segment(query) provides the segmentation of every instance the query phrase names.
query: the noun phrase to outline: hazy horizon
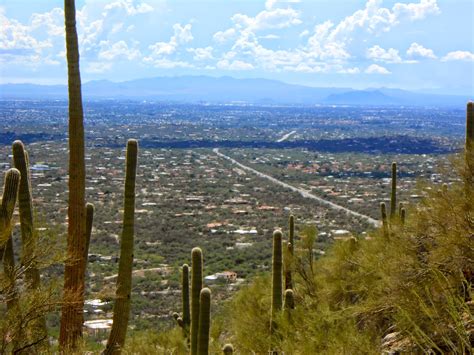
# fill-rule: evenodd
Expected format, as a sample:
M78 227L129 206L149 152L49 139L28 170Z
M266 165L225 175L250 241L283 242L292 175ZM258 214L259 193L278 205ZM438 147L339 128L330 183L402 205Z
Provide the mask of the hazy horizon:
M213 77L229 76L240 79L260 78L277 80L285 83L308 86L362 89L373 88L391 88L448 94L473 94L474 56L472 26L473 3L466 0L368 0L311 2L302 0L221 1L111 0L77 0L79 43L81 53L81 71L84 83L94 80L105 80L120 82L144 78L171 76L203 75ZM33 4L23 1L3 1L0 6L0 14L3 30L0 37L1 83L66 84L66 73L62 0L37 0Z

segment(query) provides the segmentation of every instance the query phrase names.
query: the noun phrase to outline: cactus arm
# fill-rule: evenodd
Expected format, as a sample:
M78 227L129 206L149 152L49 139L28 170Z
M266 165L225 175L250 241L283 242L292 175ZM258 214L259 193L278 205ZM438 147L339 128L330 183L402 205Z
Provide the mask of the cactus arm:
M117 283L116 297L113 312L113 324L106 348L102 354L119 354L124 345L130 314L130 307L132 278L133 256L134 232L135 194L135 187L137 166L138 144L136 140L129 140L127 144L125 189L124 196L124 211L120 253L119 268Z

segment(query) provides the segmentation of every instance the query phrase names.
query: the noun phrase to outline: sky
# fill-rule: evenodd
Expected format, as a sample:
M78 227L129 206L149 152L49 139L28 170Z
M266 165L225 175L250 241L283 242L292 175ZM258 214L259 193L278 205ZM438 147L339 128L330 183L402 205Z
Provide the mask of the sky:
M146 77L192 75L229 76L240 78L266 78L310 86L366 88L388 87L468 95L474 94L474 1L468 0L230 0L76 0L77 21L81 59L80 64L83 81L100 80L123 81ZM66 78L63 0L0 0L0 83L65 84Z

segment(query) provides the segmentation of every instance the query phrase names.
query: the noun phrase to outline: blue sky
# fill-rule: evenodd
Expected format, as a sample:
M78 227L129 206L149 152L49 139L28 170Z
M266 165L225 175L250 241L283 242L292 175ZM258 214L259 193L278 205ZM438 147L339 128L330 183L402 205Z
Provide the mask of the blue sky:
M263 77L312 86L330 86L359 88L388 87L423 90L435 89L448 93L472 94L474 90L474 6L472 0L309 0L209 0L205 1L137 0L76 0L83 81L103 79L118 81L157 76L192 75L231 76L241 78ZM50 84L65 83L66 74L62 0L0 0L0 82L28 82Z

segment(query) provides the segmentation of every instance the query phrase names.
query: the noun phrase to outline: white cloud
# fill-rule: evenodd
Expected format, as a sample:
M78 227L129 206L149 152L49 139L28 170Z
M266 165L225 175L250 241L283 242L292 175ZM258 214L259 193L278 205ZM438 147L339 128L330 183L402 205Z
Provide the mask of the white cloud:
M436 0L422 0L418 3L407 3L409 4L395 3L392 9L381 7L382 0L368 0L364 9L356 11L352 15L348 16L339 23L329 35L329 39L333 41L339 40L346 41L350 41L352 33L358 29L377 34L381 32L386 32L405 19L412 21L423 19L428 15L440 13Z
M385 75L387 74L391 74L391 72L384 67L381 66L376 64L373 64L366 68L365 73L370 74L381 74Z
M266 34L268 35L259 36L259 39L264 39L273 40L280 39L280 36L273 34Z
M465 51L452 51L454 52L450 52L440 60L444 62L449 61L474 61L474 54L473 52Z
M116 9L121 9L125 10L126 14L130 16L147 13L152 11L155 9L147 3L142 2L137 5L134 5L134 0L118 0L107 5L104 7L105 13L110 12Z
M100 74L109 71L112 67L112 63L108 62L87 62L84 69L85 73L96 74Z
M238 29L245 29L249 31L256 31L268 29L282 29L301 24L302 22L299 18L299 12L291 8L282 9L278 8L273 10L265 10L258 13L254 18L243 14L236 14L231 18Z
M191 32L192 26L191 24L186 24L185 26L181 26L181 24L177 23L173 26L174 31L174 35L171 40L175 39L177 43L187 43L193 40L193 36Z
M34 30L39 28L45 26L47 30L47 34L51 36L64 36L64 11L60 8L53 8L50 12L42 13L34 13L31 17L31 29Z
M435 15L440 14L440 10L437 4L437 0L420 0L420 3L410 3L406 4L402 3L396 3L393 7L393 12L396 18L399 19L405 16L411 20L418 20L423 19L429 15Z
M338 73L343 74L358 74L360 73L360 69L357 67L354 67L350 68L342 68L342 69L338 71Z
M168 42L157 42L149 46L149 49L152 51L151 56L156 57L166 56L175 53L179 45L187 43L193 40L193 36L191 31L192 27L191 23L184 26L178 23L173 26L174 34Z
M379 61L389 63L399 63L403 62L399 54L399 51L393 48L388 48L390 49L386 50L378 45L375 45L367 50L367 58L377 61Z
M217 64L218 69L229 70L233 70L238 71L251 70L255 67L251 64L243 61L237 60L230 62L226 59L222 59L224 60L220 60Z
M51 47L52 45L51 41L47 40L41 41L36 39L31 33L31 29L29 26L21 24L19 21L7 18L2 7L0 10L0 49L3 50L11 51L10 54L15 54L11 52L16 50L24 55L26 49L37 54L41 52L45 48Z
M309 30L305 30L299 34L299 36L300 38L308 36L310 33L310 31Z
M298 0L266 0L265 4L265 8L268 10L270 10L276 5L279 3L298 3L302 1Z
M202 61L206 60L213 59L213 47L209 46L208 47L202 48L188 48L187 51L194 54L193 59L197 61Z
M121 40L111 45L109 41L101 41L100 45L102 49L98 54L98 58L102 60L109 60L109 61L117 59L126 59L130 61L138 59L141 55L140 51L136 48L129 48L125 41Z
M234 28L230 28L224 31L220 31L216 32L213 36L213 40L218 43L222 44L233 38L235 38L236 32L236 31Z
M433 51L433 50L426 48L423 46L415 42L413 42L408 49L406 53L408 56L416 58L424 58L435 59L437 58Z
M190 63L184 61L178 60L174 61L166 58L163 58L155 59L151 57L146 57L145 59L144 57L144 62L152 65L157 68L165 69L182 68L193 68L194 66Z

